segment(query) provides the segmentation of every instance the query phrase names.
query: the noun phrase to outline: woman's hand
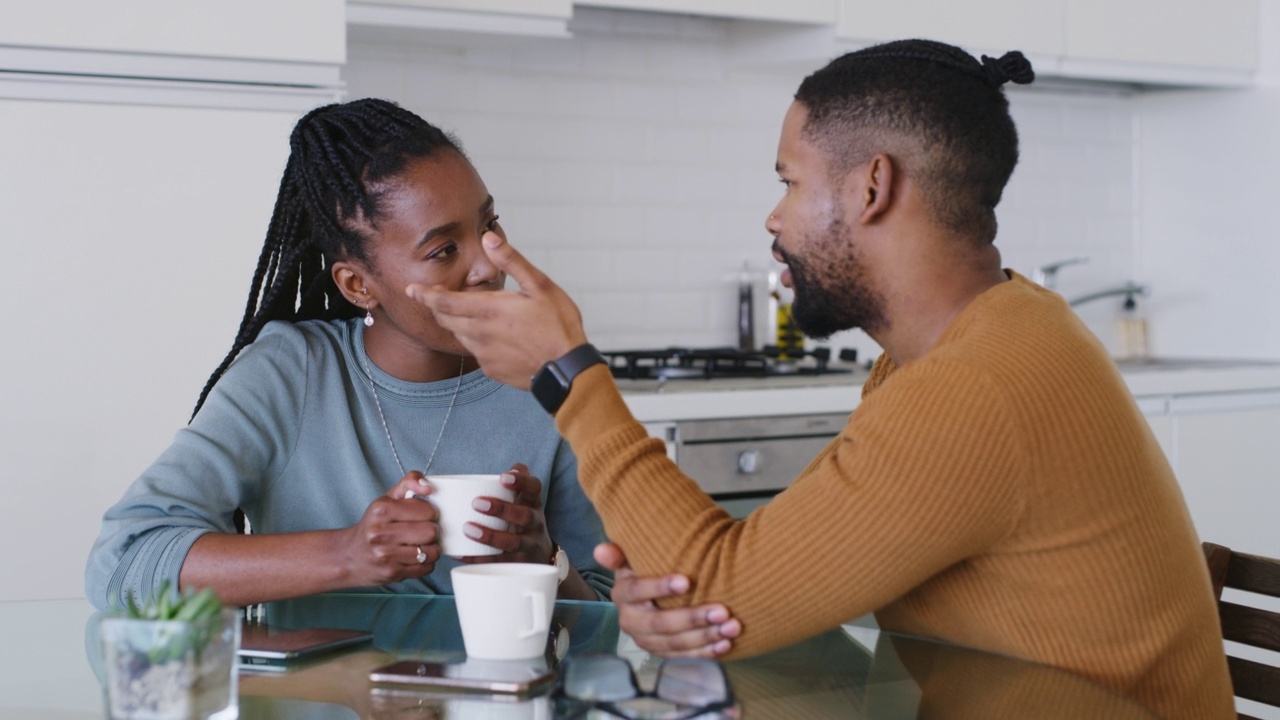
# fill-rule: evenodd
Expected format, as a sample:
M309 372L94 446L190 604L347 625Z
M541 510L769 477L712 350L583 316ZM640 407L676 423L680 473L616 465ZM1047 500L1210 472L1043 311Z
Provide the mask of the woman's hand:
M493 497L480 497L473 501L473 508L482 514L504 520L509 525L509 531L503 531L468 522L463 527L467 537L500 550L502 554L461 558L465 562L481 563L490 562L525 562L547 564L552 561L553 544L547 529L541 497L542 481L530 474L526 465L517 464L501 476L501 483L515 492L514 502L507 502Z
M424 576L432 571L441 554L438 538L437 511L433 505L417 497L429 494L430 488L420 472L411 471L386 493L370 503L359 522L344 532L342 545L339 549L351 586L372 587Z
M654 600L682 595L688 592L691 586L687 577L680 575L644 578L637 577L629 565L621 548L611 543L596 545L594 556L600 564L615 571L615 582L611 597L618 609L620 629L635 640L642 649L661 656L688 656L715 657L726 653L732 648L732 639L741 634L741 623L732 617L724 604L709 604L685 608L659 609Z

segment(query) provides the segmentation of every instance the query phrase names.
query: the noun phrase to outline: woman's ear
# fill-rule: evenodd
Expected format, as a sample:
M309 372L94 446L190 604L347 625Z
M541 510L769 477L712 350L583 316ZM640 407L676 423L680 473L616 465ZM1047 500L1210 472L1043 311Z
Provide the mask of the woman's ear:
M364 271L351 263L346 261L339 261L331 264L331 273L336 286L348 302L366 311L372 309L377 303L376 299L369 294Z

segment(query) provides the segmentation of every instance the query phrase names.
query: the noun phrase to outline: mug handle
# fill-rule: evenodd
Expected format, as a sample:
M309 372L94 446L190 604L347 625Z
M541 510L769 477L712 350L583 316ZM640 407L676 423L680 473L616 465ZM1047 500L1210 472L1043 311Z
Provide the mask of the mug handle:
M527 591L523 594L532 601L531 604L532 614L531 618L532 622L530 629L521 632L519 636L522 640L539 634L548 632L549 628L549 624L543 624L542 619L546 617L546 599L544 595L538 592Z

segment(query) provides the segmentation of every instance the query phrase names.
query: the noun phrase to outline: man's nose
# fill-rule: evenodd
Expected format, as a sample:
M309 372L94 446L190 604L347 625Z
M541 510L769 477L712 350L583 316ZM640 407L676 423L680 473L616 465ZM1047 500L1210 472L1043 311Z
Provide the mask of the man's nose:
M765 224L766 231L771 235L776 237L780 232L780 228L779 207L775 207L771 212L766 219Z

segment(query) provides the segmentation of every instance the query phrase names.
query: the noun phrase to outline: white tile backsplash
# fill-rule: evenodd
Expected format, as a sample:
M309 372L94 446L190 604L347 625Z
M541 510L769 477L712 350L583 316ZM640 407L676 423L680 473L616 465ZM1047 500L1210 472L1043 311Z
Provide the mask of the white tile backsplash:
M385 38L352 40L344 76L350 97L388 96L458 135L495 197L512 242L537 261L580 302L592 339L603 348L735 343L737 280L744 261L761 272L774 267L762 222L782 191L772 170L780 121L803 74L790 68L771 73L734 67L725 20L598 10L574 14L572 39L518 39L509 48L493 42L447 49L396 45ZM1062 270L1057 288L1068 297L1126 281L1134 274L1134 98L1123 94L1013 89L1008 92L1022 142L1022 157L999 208L1000 233L997 241L1007 265L1027 275L1039 264L1066 257L1089 255L1090 263ZM1116 347L1112 331L1119 300L1080 310L1104 342ZM878 348L857 331L834 336L830 345L859 347L865 358Z

